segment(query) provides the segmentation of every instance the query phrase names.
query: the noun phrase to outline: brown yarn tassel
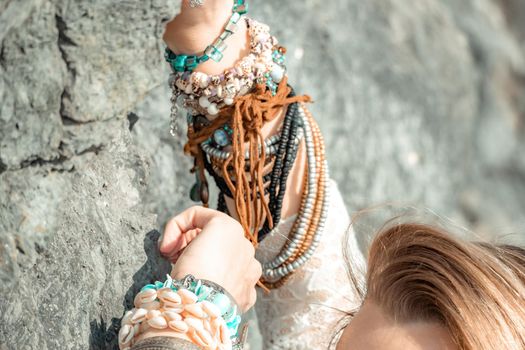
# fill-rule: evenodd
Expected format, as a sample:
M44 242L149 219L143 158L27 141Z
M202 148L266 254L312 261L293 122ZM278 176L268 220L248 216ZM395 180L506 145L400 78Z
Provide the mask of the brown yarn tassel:
M264 124L274 119L285 106L297 102L311 102L310 96L300 96L288 97L291 90L285 77L279 84L277 92L274 97L264 84L258 84L254 92L236 98L233 105L222 109L217 119L210 125L196 132L191 126L188 130L188 142L185 147L185 152L196 158L199 172L204 173L204 155L199 145L209 138L215 130L230 122L233 133L231 156L224 162L222 174L228 186L232 193L240 223L245 231L246 237L250 239L255 246L257 245L257 232L262 223L264 214L269 221L270 228L273 228L272 216L264 192L263 170L266 160L264 140L261 130ZM249 170L246 172L245 150L247 142L249 149ZM228 170L231 165L233 169L233 179Z

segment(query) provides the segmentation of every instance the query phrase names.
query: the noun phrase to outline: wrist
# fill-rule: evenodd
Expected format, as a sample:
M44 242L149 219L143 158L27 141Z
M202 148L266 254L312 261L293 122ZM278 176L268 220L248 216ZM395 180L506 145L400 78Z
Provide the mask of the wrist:
M128 349L135 344L148 338L161 337L157 339L174 337L191 342L202 348L231 348L232 341L239 341L239 326L242 318L238 312L238 308L228 295L225 295L221 287L201 280L196 279L192 276L186 276L183 280L175 281L168 276L167 282L156 282L144 286L134 299L134 308L126 312L121 321L121 327L118 338L120 350Z
M167 24L163 39L167 45L176 53L181 53L190 54L202 52L208 44L216 39L221 33L225 25L232 14L233 0L216 0L209 4L207 2L203 7L194 8L190 7L187 0L183 4L180 13L172 21Z
M183 280L186 276L190 275L195 277L196 279L209 281L217 285L226 290L226 286L224 286L224 282L222 277L217 275L217 273L207 272L211 269L207 269L206 266L189 266L179 265L175 264L172 269L171 276L174 280Z

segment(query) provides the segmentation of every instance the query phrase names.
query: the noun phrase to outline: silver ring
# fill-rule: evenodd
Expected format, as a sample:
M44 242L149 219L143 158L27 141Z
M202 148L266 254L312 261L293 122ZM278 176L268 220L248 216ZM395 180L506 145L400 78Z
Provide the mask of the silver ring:
M192 7L193 8L202 6L204 4L204 0L191 0L189 1L190 7Z

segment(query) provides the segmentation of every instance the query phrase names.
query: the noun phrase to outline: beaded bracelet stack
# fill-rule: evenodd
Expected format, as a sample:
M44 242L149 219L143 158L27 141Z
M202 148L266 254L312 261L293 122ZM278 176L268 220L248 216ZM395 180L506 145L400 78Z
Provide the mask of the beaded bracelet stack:
M172 65L173 70L169 83L172 90L172 108L171 112L172 128L172 134L175 134L176 121L183 107L191 116L204 115L211 120L216 118L221 108L233 105L236 97L245 95L252 91L256 84L266 84L271 91L275 92L279 83L286 74L285 61L285 49L279 46L276 38L270 35L269 27L254 20L246 18L246 22L250 38L250 53L235 64L235 66L218 75L210 75L200 72L177 71Z
M169 275L165 283L158 282L144 286L135 298L134 303L135 308L127 312L122 319L119 335L119 349L124 350L129 350L141 334L150 329L169 330L186 336L188 340L205 349L215 350L232 349L240 349L238 330L241 319L236 304L226 291L219 286L210 281L198 280L189 275L179 281L172 280Z

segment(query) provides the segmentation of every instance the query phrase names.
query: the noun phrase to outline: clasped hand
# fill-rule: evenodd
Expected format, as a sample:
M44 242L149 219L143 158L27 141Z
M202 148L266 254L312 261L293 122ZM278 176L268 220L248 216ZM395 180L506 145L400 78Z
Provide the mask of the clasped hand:
M186 210L169 221L159 244L161 254L173 263L172 277L178 279L190 274L199 279L204 279L212 281L222 286L232 295L243 312L255 305L256 297L255 286L261 275L261 265L255 258L255 249L249 240L245 238L241 225L235 220L225 214L217 211L196 206Z

